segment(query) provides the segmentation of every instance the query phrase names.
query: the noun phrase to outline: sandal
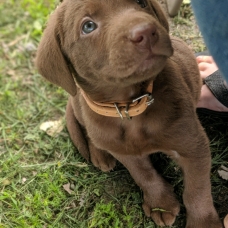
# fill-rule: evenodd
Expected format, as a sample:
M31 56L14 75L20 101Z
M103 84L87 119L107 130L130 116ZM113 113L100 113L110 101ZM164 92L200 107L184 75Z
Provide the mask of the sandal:
M207 85L207 86L211 91L218 101L225 106L228 107L228 88L225 84L225 81L221 74L219 70L216 71L204 79L203 83ZM197 112L215 116L223 118L228 118L228 112L224 112L211 110L206 108L197 108ZM197 53L196 56L203 55L210 55L207 51L205 52Z

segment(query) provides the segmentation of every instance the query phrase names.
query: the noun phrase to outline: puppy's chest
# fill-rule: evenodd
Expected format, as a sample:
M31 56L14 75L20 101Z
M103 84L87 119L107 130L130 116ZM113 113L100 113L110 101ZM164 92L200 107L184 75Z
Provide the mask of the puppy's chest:
M162 135L160 132L160 127L155 123L153 121L145 122L141 120L118 120L114 123L108 125L104 125L98 129L100 130L92 133L91 136L95 145L101 149L109 151L115 153L121 153L125 152L126 154L145 153L150 152L150 154L152 150L157 150L157 148L160 148L159 143L161 141Z

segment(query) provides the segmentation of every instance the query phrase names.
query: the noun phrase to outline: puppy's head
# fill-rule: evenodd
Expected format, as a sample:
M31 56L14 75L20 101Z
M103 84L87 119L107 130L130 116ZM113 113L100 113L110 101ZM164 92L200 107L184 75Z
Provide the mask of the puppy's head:
M62 87L72 95L76 95L76 88L75 81L86 91L91 89L90 85L99 89L99 85L127 86L147 80L156 76L163 68L167 58L171 56L173 51L168 33L168 24L166 19L156 0L143 0L147 2L147 7L143 8L134 0L64 0L51 16L39 46L36 60L36 64L40 73L51 82Z

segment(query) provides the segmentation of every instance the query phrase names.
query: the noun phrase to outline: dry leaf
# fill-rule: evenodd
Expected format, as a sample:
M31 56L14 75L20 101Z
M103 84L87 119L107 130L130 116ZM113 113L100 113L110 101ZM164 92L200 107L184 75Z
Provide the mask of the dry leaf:
M7 186L11 184L11 181L7 179L6 179L2 181L2 185L5 186Z
M85 203L84 194L80 197L79 201L79 205L82 207L83 207Z
M70 204L70 206L64 208L67 210L74 208L76 208L77 207L75 203L74 202Z
M80 162L76 163L75 166L79 168L83 168L88 167L88 164Z
M27 180L26 178L22 178L22 181L21 181L23 185Z
M68 192L70 194L72 194L73 191L70 189L70 183L63 185L64 190Z
M49 135L53 137L57 136L63 129L64 127L63 119L62 118L56 121L49 121L45 122L40 125L40 130L43 130L44 131Z
M75 203L73 201L71 204L72 208L76 208L77 207Z
M225 180L228 180L228 168L222 165L219 169L218 172L220 177Z
M11 76L15 76L16 74L16 72L15 71L11 69L12 70L7 71L7 74Z
M37 172L36 171L32 171L33 176L36 176L37 174Z

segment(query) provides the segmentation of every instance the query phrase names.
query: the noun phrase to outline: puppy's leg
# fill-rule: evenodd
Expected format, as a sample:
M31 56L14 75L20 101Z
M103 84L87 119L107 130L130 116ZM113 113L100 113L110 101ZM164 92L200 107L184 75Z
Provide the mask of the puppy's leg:
M115 155L116 159L120 161L129 171L131 175L134 179L140 188L143 190L144 198L143 208L146 215L152 218L157 225L162 226L171 226L174 222L176 217L179 212L179 203L175 197L173 191L172 187L159 175L153 167L148 155L144 156L119 155Z
M86 138L85 137L79 124L76 118L75 117L72 106L71 107L70 99L69 99L67 104L66 111L66 116L67 128L70 135L71 139L78 150L84 158L88 161L90 156L89 155L89 151Z
M183 151L178 154L180 155L177 159L178 164L180 165L183 171L184 177L184 183L185 187L184 191L183 196L184 203L187 211L187 223L186 228L222 228L222 225L220 221L216 211L213 205L213 201L211 193L210 173L211 165L211 158L208 141L206 135L202 130L200 126L194 129L194 134L189 135L185 135L185 139L182 137L179 142L182 146ZM183 149L183 145L185 145L185 149ZM188 141L187 143L186 138Z
M78 150L87 161L91 160L95 167L97 167L103 171L106 172L111 170L115 167L116 163L116 159L113 156L106 152L102 150L97 149L93 144L88 137L86 137L84 132L83 132L81 127L76 118L71 104L70 99L69 99L67 104L66 111L66 118L68 131L72 140L74 144L77 148Z
M110 154L107 152L103 150L97 149L90 141L89 143L90 157L91 161L95 167L99 168L100 169L105 172L107 172L111 170L115 167L116 163L116 159Z

